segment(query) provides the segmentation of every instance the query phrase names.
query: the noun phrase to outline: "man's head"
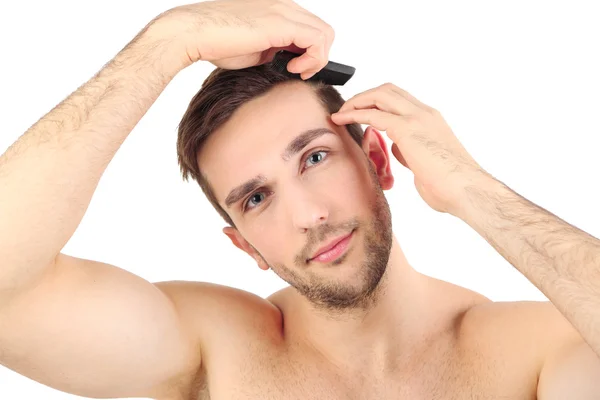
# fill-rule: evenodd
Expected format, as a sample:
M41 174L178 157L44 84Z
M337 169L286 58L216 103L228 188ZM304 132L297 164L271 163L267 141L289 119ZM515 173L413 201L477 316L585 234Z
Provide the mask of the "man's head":
M293 80L274 70L268 64L241 70L215 69L192 100L179 126L178 159L185 180L191 175L200 185L209 200L229 225L224 231L235 245L253 257L262 269L269 268L318 306L331 309L342 309L362 306L371 298L386 268L392 241L390 210L382 190L391 188L393 184L386 145L380 133L370 127L363 133L360 125L337 126L331 121L330 114L337 111L345 103L336 89L328 85ZM353 232L347 251L334 261L326 263L311 259L317 250L335 239Z

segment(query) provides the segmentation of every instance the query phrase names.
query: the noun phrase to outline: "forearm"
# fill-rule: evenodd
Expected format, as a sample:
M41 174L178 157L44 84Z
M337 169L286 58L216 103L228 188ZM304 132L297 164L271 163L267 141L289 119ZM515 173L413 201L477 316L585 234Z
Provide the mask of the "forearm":
M529 279L557 308L571 323L594 350L600 356L600 240L569 224L548 211L534 204L516 193L500 182L489 177L467 188L456 215L472 227L483 237L508 261Z
M131 42L93 77L32 126L0 158L0 294L20 288L40 276L72 236L86 211L100 178L119 147L176 73L161 61L161 55L166 55L165 43L141 34Z

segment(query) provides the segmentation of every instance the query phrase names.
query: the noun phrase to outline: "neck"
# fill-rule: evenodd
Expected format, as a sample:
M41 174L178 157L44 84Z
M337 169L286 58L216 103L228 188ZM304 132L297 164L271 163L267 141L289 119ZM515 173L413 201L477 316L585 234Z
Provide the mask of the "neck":
M288 316L285 323L285 334L299 339L298 341L314 349L335 365L348 367L348 360L354 360L364 368L365 362L376 363L374 367L379 368L386 359L401 353L431 328L431 319L426 317L428 308L427 301L429 297L427 291L428 278L414 270L408 263L395 237L394 238L386 271L380 282L376 296L368 308L331 313L314 307L307 299L294 292L292 301L288 303Z

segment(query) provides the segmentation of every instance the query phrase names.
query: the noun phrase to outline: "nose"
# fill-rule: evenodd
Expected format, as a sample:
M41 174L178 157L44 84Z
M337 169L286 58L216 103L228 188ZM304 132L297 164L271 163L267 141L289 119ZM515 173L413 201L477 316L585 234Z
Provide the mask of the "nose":
M303 233L320 225L327 222L329 216L329 212L325 200L320 193L311 193L306 189L296 187L288 191L287 201L291 212L294 227Z

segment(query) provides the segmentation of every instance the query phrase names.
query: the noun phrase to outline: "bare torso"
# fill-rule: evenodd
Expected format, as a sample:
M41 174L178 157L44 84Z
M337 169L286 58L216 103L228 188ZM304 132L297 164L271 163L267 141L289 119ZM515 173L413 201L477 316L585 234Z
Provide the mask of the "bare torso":
M551 337L544 329L543 320L559 316L550 303L532 302L510 303L495 303L472 291L444 282L431 279L439 287L437 293L448 305L439 316L440 328L410 346L410 350L377 374L367 373L360 369L325 363L301 343L284 338L282 327L286 320L285 303L288 289L278 292L265 300L238 290L215 285L189 283L169 290L176 295L185 318L192 326L199 312L218 324L193 327L204 338L201 369L178 384L174 399L214 400L227 399L432 399L536 399L536 390L542 359ZM202 293L196 304L203 304L203 310L194 309L193 293ZM194 285L203 285L198 291Z

